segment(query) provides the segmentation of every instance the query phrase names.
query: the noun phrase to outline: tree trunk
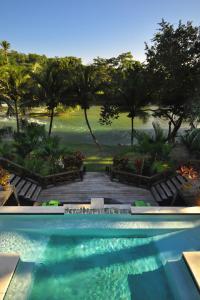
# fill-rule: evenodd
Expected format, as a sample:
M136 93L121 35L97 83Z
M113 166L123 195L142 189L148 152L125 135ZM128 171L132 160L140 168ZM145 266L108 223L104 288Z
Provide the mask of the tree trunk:
M169 136L168 137L168 142L172 143L173 144L175 143L175 139L177 135L178 131L180 128L182 124L183 119L181 118L180 118L172 125L174 125L173 129L171 131Z
M131 120L131 147L133 147L134 135L134 118L132 115Z
M50 118L50 122L48 135L50 138L51 135L53 122L54 114L54 106L51 110Z
M18 134L20 130L19 117L18 110L17 101L16 100L14 102L15 106L15 110L16 122L17 128L17 132Z
M101 148L101 147L92 131L88 118L87 113L87 108L84 108L84 114L86 123L90 132L92 138L94 142L97 146L97 147Z
M11 105L7 104L8 105L6 115L6 117L12 117L10 116L15 115L15 110Z

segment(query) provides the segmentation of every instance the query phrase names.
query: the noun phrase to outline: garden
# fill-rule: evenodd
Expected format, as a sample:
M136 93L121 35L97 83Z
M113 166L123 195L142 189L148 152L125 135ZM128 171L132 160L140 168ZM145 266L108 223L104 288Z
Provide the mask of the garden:
M6 120L7 127L0 126L0 156L23 166L27 169L44 176L71 170L79 169L85 163L89 171L104 171L107 164L112 164L115 170L124 171L141 176L151 177L164 172L174 172L192 158L199 159L199 152L200 93L199 85L200 79L199 55L200 40L199 29L190 22L180 23L176 26L162 20L150 44L146 44L146 62L142 63L136 60L130 52L120 54L116 57L106 58L96 57L91 64L83 64L80 58L70 56L51 58L35 54L25 54L12 50L9 42L1 40L0 59L0 122ZM73 118L79 113L79 119ZM38 121L38 115L43 117ZM45 120L45 125L40 123Z
M58 136L53 136L49 137L46 132L44 126L36 123L29 123L25 120L21 120L20 125L20 132L13 132L12 129L1 132L0 151L1 157L5 158L35 173L39 174L43 176L60 173L66 171L71 171L75 170L80 169L83 163L84 155L79 151L72 151L67 148L63 146ZM5 141L5 134L10 136L10 141Z

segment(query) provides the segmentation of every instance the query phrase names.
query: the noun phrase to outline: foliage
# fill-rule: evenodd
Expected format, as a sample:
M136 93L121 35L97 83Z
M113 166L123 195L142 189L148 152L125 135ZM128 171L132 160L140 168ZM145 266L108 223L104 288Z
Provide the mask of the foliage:
M196 154L196 155L200 155L200 128L198 128L191 130L186 132L186 133L181 136L181 140L183 144L187 147L190 152Z
M153 135L149 135L149 134L145 132L135 131L135 137L137 141L137 143L134 148L136 152L150 155L152 161L159 160L166 161L169 157L169 155L171 151L172 147L170 144L166 143L166 138L163 131L158 123L153 123L154 133Z
M168 134L168 140L173 143L177 134L177 133L181 126L183 121L187 121L194 120L194 114L199 114L199 109L194 111L193 107L194 105L200 107L199 94L199 75L200 43L200 33L198 27L193 27L191 21L186 24L179 23L177 28L162 19L159 30L154 36L152 40L153 44L150 46L146 45L147 65L150 80L149 81L149 88L151 92L151 99L158 104L158 108L154 112L154 116L167 119L169 123Z
M0 155L5 158L7 158L14 161L35 173L38 173L42 175L47 175L62 172L66 170L71 170L76 168L80 168L83 162L84 156L80 151L70 151L61 145L59 137L55 136L50 137L46 134L44 126L36 123L29 123L24 120L20 123L20 133L15 132L13 142L0 142Z
M89 121L87 112L91 105L100 98L102 97L102 90L105 84L106 79L104 75L105 75L103 67L98 67L94 64L85 66L83 65L78 65L76 69L72 73L71 88L69 91L69 96L73 99L74 103L79 105L83 109L84 113L85 120L91 136L95 144L99 147L100 146L92 129Z
M119 118L120 112L126 112L128 113L127 117L131 119L131 144L133 147L134 130L134 126L133 122L135 117L139 117L146 121L148 114L144 109L144 107L148 102L146 89L145 76L145 69L143 65L133 59L132 55L128 52L118 56L117 58L113 58L105 60L104 63L107 64L110 71L110 79L108 87L105 92L106 96L104 104L102 107L100 117L100 124L104 125L111 125L113 119Z
M128 169L128 165L129 159L126 157L121 157L119 154L117 157L116 155L113 159L113 166L117 169L124 171L126 171Z
M45 128L43 125L40 125L36 123L29 123L25 120L22 120L20 124L21 131L19 132L15 132L14 135L14 147L17 155L18 155L24 158L27 155L32 151L42 145L46 137Z
M9 184L9 182L10 174L4 169L0 166L0 185L5 186Z
M12 143L5 142L1 142L0 145L0 156L1 156L7 159L12 160L15 158L15 151L13 147Z
M65 154L62 158L62 162L65 170L76 168L80 168L83 162L84 156L81 152L77 151L79 152Z
M170 168L171 170L173 166L172 164L168 162L158 161L154 161L154 163L153 163L151 168L153 173L158 173L170 170Z
M0 79L0 98L14 111L16 119L17 131L19 132L20 128L19 113L19 107L23 104L21 103L26 102L28 95L28 89L27 91L29 77L27 73L27 70L21 67L10 67L4 72L4 77L3 75Z
M140 175L144 175L148 176L171 169L173 167L171 162L169 162L169 155L171 151L172 147L171 145L166 143L166 139L165 135L163 131L158 123L153 123L154 133L153 135L150 135L145 132L135 131L135 137L138 143L134 146L134 150L132 147L132 152L122 152L121 155L114 157L113 163L114 167L119 169L124 170Z

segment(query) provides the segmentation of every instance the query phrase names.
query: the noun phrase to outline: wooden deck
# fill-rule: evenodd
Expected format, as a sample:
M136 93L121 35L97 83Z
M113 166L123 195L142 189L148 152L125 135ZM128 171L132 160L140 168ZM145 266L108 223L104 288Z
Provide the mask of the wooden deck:
M155 206L157 205L152 196L150 191L145 189L139 188L124 184L116 182L111 182L109 177L105 174L100 172L87 172L84 177L83 181L70 183L49 188L42 191L38 199L40 201L58 200L65 203L73 203L75 202L80 203L89 202L91 198L99 197L105 198L105 203L131 203L136 200L143 200L148 202Z

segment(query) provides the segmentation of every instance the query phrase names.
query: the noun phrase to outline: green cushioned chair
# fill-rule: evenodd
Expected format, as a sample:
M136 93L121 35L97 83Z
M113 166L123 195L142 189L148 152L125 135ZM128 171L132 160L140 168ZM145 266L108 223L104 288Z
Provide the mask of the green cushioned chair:
M132 204L137 207L142 207L151 206L150 203L146 202L142 200L137 200Z
M41 205L43 206L59 206L60 205L60 201L58 200L51 200L47 202L45 202Z

